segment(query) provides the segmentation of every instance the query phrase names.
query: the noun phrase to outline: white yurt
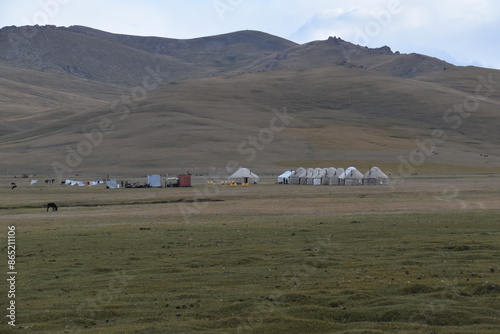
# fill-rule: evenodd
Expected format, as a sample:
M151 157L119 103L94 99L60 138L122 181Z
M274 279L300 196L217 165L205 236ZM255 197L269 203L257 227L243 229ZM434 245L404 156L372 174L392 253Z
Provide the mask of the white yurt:
M307 172L305 179L305 183L300 182L302 183L301 184L313 185L314 183L315 169L311 168L309 168L308 167Z
M387 185L389 180L388 176L379 168L377 167L372 167L368 172L363 175L363 185Z
M325 177L326 179L327 169L325 168L317 168L315 172L314 182L314 185L322 185L322 182Z
M345 172L343 168L338 168L334 171L336 172L329 178L330 185L339 185L341 184L341 180L339 177Z
M255 184L259 182L259 176L258 176L250 171L249 169L245 168L240 168L228 178L229 180L239 184L247 183L250 184Z
M289 178L289 183L292 184L297 185L301 184L301 178L305 178L307 172L304 168L300 167L301 168L297 168L294 172L293 171Z
M322 182L323 185L331 185L330 179L335 178L336 172L336 168L332 167L330 167L325 169L326 173L325 177L323 177Z
M351 186L358 185L362 185L363 174L360 172L354 167L348 167L339 177L341 186L342 185Z
M322 185L329 185L330 173L334 172L335 169L331 167L329 168L325 168L325 173L326 173L325 177L322 178Z

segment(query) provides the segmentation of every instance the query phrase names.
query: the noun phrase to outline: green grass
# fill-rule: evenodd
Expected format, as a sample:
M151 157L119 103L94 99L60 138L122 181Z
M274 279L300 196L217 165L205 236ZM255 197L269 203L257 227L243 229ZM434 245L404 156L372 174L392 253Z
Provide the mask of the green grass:
M394 332L415 333L496 333L500 324L498 242L500 236L499 211L494 209L469 210L423 209L413 202L419 190L398 193L398 197L409 205L408 210L337 212L348 201L372 201L371 196L359 197L360 191L386 196L387 187L332 187L256 186L247 188L223 189L218 195L222 202L207 203L189 217L183 217L180 208L194 203L154 203L158 198L189 197L187 190L159 189L148 205L142 191L126 190L114 192L113 201L124 201L123 205L96 207L63 207L59 212L46 214L43 209L21 208L1 212L2 238L6 238L6 225L17 226L17 325L31 333L63 333L67 332L112 333L380 333ZM299 199L306 207L333 197L331 209L302 211L292 205ZM274 212L276 203L270 201L274 191L283 193L282 211ZM61 194L68 190L68 201L77 199L78 192L61 187ZM126 204L134 195L146 203L132 205ZM110 191L94 190L101 201ZM1 304L6 305L6 295L2 293ZM5 328L5 318L0 325Z

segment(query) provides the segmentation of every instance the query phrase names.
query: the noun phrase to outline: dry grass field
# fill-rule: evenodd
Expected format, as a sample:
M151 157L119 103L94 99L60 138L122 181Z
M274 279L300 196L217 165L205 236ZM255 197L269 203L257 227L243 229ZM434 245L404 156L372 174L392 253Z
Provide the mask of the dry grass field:
M46 184L29 186L19 181L17 190L7 187L13 179L1 179L0 237L4 246L9 226L16 226L16 329L11 332L40 333L308 333L498 333L500 314L500 263L499 174L459 176L416 176L404 179L394 179L391 186L359 187L301 186L266 184L237 187L200 185L190 188L128 189L107 190L102 187L72 187ZM6 281L2 279L0 303L7 306ZM58 212L46 212L44 205L51 200L60 206ZM7 272L7 248L2 246L3 268ZM0 331L7 332L7 319L3 318Z

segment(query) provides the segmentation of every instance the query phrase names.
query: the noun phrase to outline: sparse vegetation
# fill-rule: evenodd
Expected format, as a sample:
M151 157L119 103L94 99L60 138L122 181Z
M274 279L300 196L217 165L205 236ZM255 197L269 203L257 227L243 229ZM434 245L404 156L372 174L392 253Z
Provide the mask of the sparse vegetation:
M348 187L265 185L231 188L222 186L215 196L219 201L205 203L194 213L183 217L179 206L194 206L188 200L193 198L194 189L124 189L114 190L42 186L38 188L0 189L2 199L13 193L8 210L0 209L1 226L16 225L18 245L18 326L32 333L64 333L68 331L100 333L372 333L402 332L409 333L464 333L493 334L500 327L498 241L499 235L496 190L486 185L499 181L497 176L482 176L471 182L457 178L426 178L406 180L405 187ZM60 211L46 213L42 204L48 197L58 203ZM460 190L454 198L440 199L443 187ZM461 202L482 201L482 205L461 209ZM483 189L481 197L468 197L478 187ZM100 206L83 206L92 203Z

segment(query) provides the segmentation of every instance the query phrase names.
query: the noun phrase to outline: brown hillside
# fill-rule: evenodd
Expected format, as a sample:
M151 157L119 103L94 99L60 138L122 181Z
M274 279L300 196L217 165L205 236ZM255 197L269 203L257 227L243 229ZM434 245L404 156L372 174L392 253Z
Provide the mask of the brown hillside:
M338 39L295 46L286 41L263 33L248 31L187 41L116 35L81 27L61 28L37 27L40 31L16 58L12 55L20 50L0 49L0 118L0 173L37 173L54 174L53 163L69 166L65 176L80 174L138 174L189 171L203 173L213 170L225 171L226 165L244 165L261 172L278 171L286 167L329 165L346 168L345 164L372 164L386 167L396 174L402 162L425 152L423 164L414 171L490 171L500 167L500 119L498 115L500 104L499 71L472 67L456 67L426 56L396 54L386 47L375 49L363 48ZM134 89L140 87L146 73L145 66L174 66L162 86L137 100L132 99ZM69 61L84 63L90 78L56 67ZM0 33L0 43L9 37L18 28L4 28ZM433 131L440 131L440 140L434 142ZM98 134L90 138L87 132L99 130ZM169 80L181 76L190 77L183 80ZM113 69L107 78L104 69ZM349 61L338 61L346 54ZM478 85L484 88L476 93Z
M57 121L30 130L3 136L1 150L18 166L29 166L33 160L39 161L36 170L50 171L52 161L64 162L68 155L68 147L76 149L78 143L85 139L83 132L95 129L104 118L112 120L114 130L104 134L104 139L72 172L117 173L139 173L186 170L205 172L213 167L223 170L229 162L272 171L283 161L316 161L330 160L373 161L392 163L396 172L400 157L407 158L418 147L415 140L423 141L432 138L433 128L446 132L447 140L432 148L440 154L426 156L426 163L451 164L490 167L500 166L499 136L496 130L500 124L499 118L488 118L498 110L500 99L498 85L496 94L483 102L472 118L468 118L458 130L443 121L443 112L455 103L463 101L467 93L422 80L409 80L336 65L305 70L288 70L190 80L167 86L149 94L123 121L119 119L120 114L111 113L108 107L101 107L64 118L65 110L55 110L50 113ZM273 138L262 136L274 117L272 109L284 107L293 118L284 130L273 133ZM260 132L263 139L257 140L257 146L251 146L249 137L258 138ZM471 68L468 76L477 76L482 70ZM456 70L442 72L444 82Z

